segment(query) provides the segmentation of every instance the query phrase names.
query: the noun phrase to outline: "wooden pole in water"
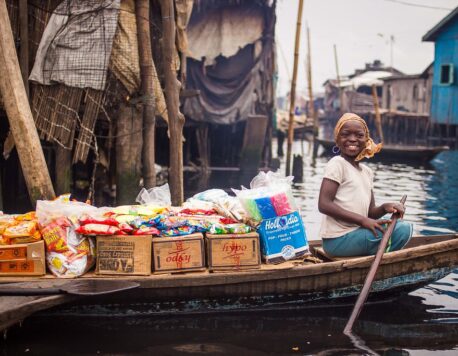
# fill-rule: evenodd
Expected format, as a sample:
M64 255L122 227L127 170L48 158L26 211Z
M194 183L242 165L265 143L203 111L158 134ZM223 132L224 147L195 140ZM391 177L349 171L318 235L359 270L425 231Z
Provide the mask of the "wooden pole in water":
M339 98L339 111L343 112L342 107L343 104L342 99L342 90L340 86L340 78L338 62L337 49L336 44L334 44L334 54L336 70L337 81Z
M172 205L181 205L184 199L183 184L183 128L185 120L184 116L179 110L179 92L181 83L178 81L174 63L175 43L175 34L176 32L175 25L174 4L172 0L160 0L162 18L163 34L163 49L165 86L165 93L169 122L170 138L169 181L171 192Z
M149 15L150 11L149 0L135 0L136 12L137 31L141 80L141 91L144 99L143 116L143 148L142 152L143 170L143 180L145 188L149 189L156 186L155 157L155 117L153 79L153 60L151 46L151 40Z
M311 52L310 35L310 31L308 25L307 28L307 80L308 84L309 100L309 112L311 116L314 120L314 126L315 124L315 113L313 99L314 101L312 86L312 79L311 58Z
M379 109L379 105L377 93L375 85L372 85L372 94L374 107L375 115L375 119L377 131L379 136L382 143L384 142L384 138L381 121L381 117Z
M373 281L375 277L377 270L387 246L388 241L390 238L399 217L399 213L394 213L391 217L391 221L388 226L383 235L376 254L365 280L364 284L361 290L350 317L344 329L343 333L347 335L351 334L351 331L354 323L358 317L367 298ZM401 199L400 203L404 205L407 198L405 194Z
M301 20L302 18L303 0L299 0L295 40L294 60L293 73L290 94L290 110L289 114L288 135L287 148L286 171L286 176L290 175L291 169L291 160L292 146L294 135L293 127L295 110L295 101L296 83L298 63L300 44Z
M314 127L313 130L313 134L314 142L318 134L318 129L317 114L314 108L314 99L312 85L312 72L311 51L310 29L307 25L307 76L309 96L309 112L313 119L313 123Z
M53 199L55 195L39 139L33 119L18 61L14 41L6 6L5 0L0 0L0 93L1 93L18 154L31 201L34 206L37 199Z

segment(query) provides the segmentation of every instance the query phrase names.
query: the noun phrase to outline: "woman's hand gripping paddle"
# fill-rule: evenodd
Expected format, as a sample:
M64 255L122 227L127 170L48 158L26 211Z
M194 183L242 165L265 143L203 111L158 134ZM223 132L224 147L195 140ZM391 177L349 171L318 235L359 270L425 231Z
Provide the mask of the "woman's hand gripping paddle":
M391 219L391 221L383 235L382 239L380 243L376 254L369 271L366 277L363 287L359 295L350 317L344 329L343 334L350 335L354 323L358 317L367 298L373 281L374 279L379 265L386 248L388 242L394 229L396 222L399 217L399 213L393 213ZM408 196L404 195L399 203L404 204Z

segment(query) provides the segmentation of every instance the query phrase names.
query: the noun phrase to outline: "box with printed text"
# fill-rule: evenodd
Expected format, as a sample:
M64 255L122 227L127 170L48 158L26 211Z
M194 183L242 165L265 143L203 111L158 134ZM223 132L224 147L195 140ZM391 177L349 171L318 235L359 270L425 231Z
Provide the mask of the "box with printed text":
M188 272L193 271L202 271L206 269L205 264L204 241L202 233L195 233L185 236L161 237L153 238L153 274Z
M206 241L208 265L210 271L240 270L243 269L255 269L260 268L261 260L260 252L259 235L256 233L248 233L246 234L222 234L220 235L206 234Z
M309 249L305 229L299 212L295 212L285 215L263 220L259 226L258 231L261 241L261 250L263 259L267 263L279 263L288 260L300 257L309 253Z
M0 276L38 276L46 274L45 254L44 241L42 240L37 242L32 243L8 245L0 246Z
M97 236L97 252L96 273L102 275L151 275L151 260L152 236L148 235L129 236L127 235L120 235L116 236Z

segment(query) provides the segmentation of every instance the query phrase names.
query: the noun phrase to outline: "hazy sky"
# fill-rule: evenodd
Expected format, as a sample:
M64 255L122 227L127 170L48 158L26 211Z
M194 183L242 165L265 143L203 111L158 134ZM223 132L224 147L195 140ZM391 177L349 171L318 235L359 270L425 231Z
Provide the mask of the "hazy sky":
M299 66L296 89L305 91L307 86L305 70L306 46L306 37L305 26L307 22L310 29L312 61L313 91L323 92L322 84L327 79L336 77L333 45L337 44L337 49L340 75L351 74L357 68L363 68L367 62L378 59L390 66L390 37L394 35L393 52L393 66L406 74L421 73L434 59L434 43L421 41L422 36L433 27L453 9L458 5L458 0L304 0ZM279 94L284 95L290 88L289 76L292 76L294 44L298 5L298 0L277 0L277 15L276 36L278 46ZM402 3L450 9L448 10L411 6Z

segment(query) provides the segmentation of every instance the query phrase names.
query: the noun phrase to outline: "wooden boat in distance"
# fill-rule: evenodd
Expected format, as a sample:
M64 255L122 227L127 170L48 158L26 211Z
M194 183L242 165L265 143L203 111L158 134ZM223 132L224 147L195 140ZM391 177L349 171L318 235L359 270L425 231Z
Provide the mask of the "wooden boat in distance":
M84 279L94 280L119 279L134 281L140 284L139 288L100 297L79 297L71 295L59 295L40 297L0 297L0 330L37 311L66 303L65 313L76 313L80 315L102 314L107 316L123 314L123 310L128 309L130 317L137 312L141 315L183 313L200 313L238 311L247 311L271 309L314 307L322 305L353 303L362 286L374 256L346 258L328 258L322 252L320 241L310 241L313 256L320 258L322 263L312 263L305 260L290 261L277 265L264 265L258 270L211 273L207 271L182 274L153 275L141 277L137 276L98 276L91 273L85 275L80 279L72 280L58 279L48 275L40 278L22 277L1 277L0 283L19 282L28 287L54 287ZM385 254L377 273L369 299L408 292L444 277L458 267L458 234L413 237L405 249Z
M449 146L433 146L411 145L402 145L384 144L382 150L378 154L374 156L375 159L396 160L428 162L441 152L449 150ZM325 150L325 154L332 154L332 149L335 145L335 141L322 138L318 138L317 141Z

